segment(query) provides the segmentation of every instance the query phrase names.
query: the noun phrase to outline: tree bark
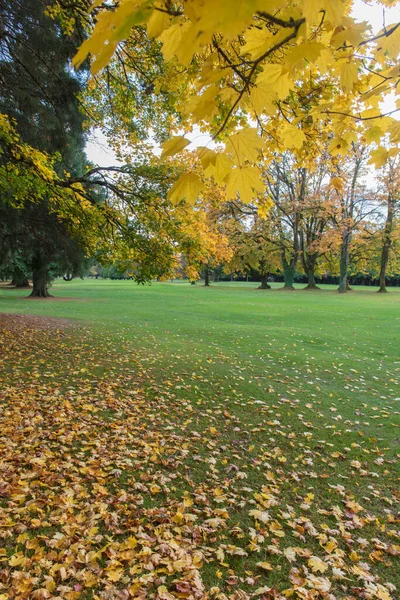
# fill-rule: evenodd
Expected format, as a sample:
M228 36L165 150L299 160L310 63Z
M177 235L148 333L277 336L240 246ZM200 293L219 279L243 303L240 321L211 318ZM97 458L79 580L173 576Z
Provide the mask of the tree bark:
M343 238L340 255L340 265L339 284L338 293L345 293L349 290L348 279L349 251L349 236L346 232Z
M209 279L209 272L208 265L205 270L205 281L204 286L210 286Z
M197 283L195 281L191 281L190 283L191 285L195 285Z
M350 245L354 226L353 219L355 207L356 191L356 186L364 158L363 150L355 159L354 169L350 192L347 198L342 197L341 202L342 220L343 224L342 235L342 240L340 252L340 267L339 284L338 293L345 293L351 289L348 283L348 272L350 253Z
M16 267L13 272L13 277L10 285L14 286L18 288L29 288L30 286L28 279L26 276L25 272L21 269L17 267Z
M379 283L379 293L387 293L386 282L386 275L387 267L389 260L390 249L392 244L391 233L392 235L395 208L391 193L388 197L388 209L387 216L385 224L384 232L384 236L381 254L380 268Z
M280 289L294 291L295 289L293 284L294 282L294 277L296 273L296 263L295 259L288 262L282 252L282 264L284 275L284 287Z
M320 290L316 283L315 278L314 272L314 268L310 267L306 269L306 272L308 283L304 290Z
M271 289L271 287L268 283L269 272L261 275L261 285L257 288L260 289Z
M51 297L48 291L49 280L48 273L48 265L43 262L40 257L36 257L33 261L32 267L32 282L33 284L32 291L29 297L36 298L46 298Z
M294 278L296 271L296 270L291 267L287 267L284 271L284 286L282 289L294 291L295 289L293 283L294 285Z

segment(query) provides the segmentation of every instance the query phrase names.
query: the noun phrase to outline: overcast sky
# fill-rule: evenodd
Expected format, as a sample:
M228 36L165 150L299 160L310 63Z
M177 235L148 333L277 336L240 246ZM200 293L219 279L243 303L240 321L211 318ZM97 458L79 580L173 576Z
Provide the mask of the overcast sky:
M385 8L377 4L375 0L371 3L366 3L361 0L356 0L353 13L357 20L362 21L369 21L375 33L382 28L384 22L387 26L400 20L400 5L392 8ZM89 160L99 166L107 166L119 164L114 152L109 146L103 133L99 130L94 130L86 147L86 152ZM209 136L197 132L192 136L193 142L190 147L206 145L210 140ZM388 98L382 106L385 111L391 110L394 106L394 101Z

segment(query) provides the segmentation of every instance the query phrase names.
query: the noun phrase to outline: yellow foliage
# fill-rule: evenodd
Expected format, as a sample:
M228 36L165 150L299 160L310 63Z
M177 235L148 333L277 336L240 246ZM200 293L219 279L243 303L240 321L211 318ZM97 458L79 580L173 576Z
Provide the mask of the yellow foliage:
M188 203L194 204L203 188L203 184L199 176L192 172L184 174L177 180L168 193L168 198L173 204L177 204L185 199Z
M183 136L175 136L163 143L162 146L163 152L162 150L161 158L164 158L175 155L185 148L191 142Z
M400 144L400 135L390 119L370 123L371 115L380 117L380 103L390 91L400 92L399 40L400 28L396 23L388 26L375 37L366 22L358 22L350 15L354 0L270 0L194 0L172 4L163 0L121 0L111 11L105 2L98 11L92 34L82 45L74 60L77 66L90 54L94 73L108 63L117 45L129 36L137 25L145 26L149 36L159 40L167 68L166 74L155 77L156 91L180 88L179 107L186 129L198 124L215 138L227 143L218 156L226 155L240 168L246 163L255 166L266 143L270 149L293 150L312 164L311 152L319 153L321 136L330 140L333 155L345 154L356 138L377 144L389 130L391 144ZM220 183L225 183L230 170L219 157L201 160L206 173ZM196 177L180 180L171 197L177 202L182 196L181 186L192 202L200 189ZM258 185L252 187L242 171L230 176L229 188L232 193L232 182L242 178L241 189L246 198L256 194ZM164 156L170 156L187 146L182 135L164 144ZM379 166L386 159L383 151L374 149L373 160ZM273 151L264 153L264 160L272 159ZM172 72L174 84L168 79ZM257 116L257 129L253 124Z
M235 200L238 193L239 194L241 201L247 204L251 202L255 193L264 191L264 184L261 179L260 171L255 166L246 166L242 167L238 167L232 170L227 180L226 191L226 196L227 200Z

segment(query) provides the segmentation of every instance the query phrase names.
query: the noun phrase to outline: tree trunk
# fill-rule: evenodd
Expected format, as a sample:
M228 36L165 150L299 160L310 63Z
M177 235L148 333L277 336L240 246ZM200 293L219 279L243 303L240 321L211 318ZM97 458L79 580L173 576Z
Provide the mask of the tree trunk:
M308 283L304 290L320 290L316 283L315 278L314 272L314 268L310 267L308 268L307 268L306 272Z
M389 256L389 248L385 243L382 248L381 259L380 271L379 280L379 288L378 293L387 293L386 282L386 272Z
M349 290L348 279L349 252L349 239L348 235L344 235L341 247L340 260L340 265L339 284L338 293L345 293Z
M208 265L205 270L205 281L204 286L210 286L209 279L209 272Z
M197 283L195 281L191 281L190 283L191 285L195 285Z
M269 273L266 273L261 275L261 285L257 288L260 289L271 289L271 287L268 283L268 279Z
M20 288L29 288L31 287L28 279L25 277L23 280L18 283L15 283L15 287Z
M40 258L37 258L33 260L32 279L33 286L32 291L29 297L38 298L46 298L51 297L48 291L49 280L48 273L48 269L47 265L42 262Z
M381 293L387 293L386 282L386 272L389 259L390 248L392 243L391 234L393 229L394 211L395 207L391 196L389 193L388 202L388 209L387 216L385 224L384 232L384 236L381 254L380 268L379 283L380 286L378 292Z
M13 277L10 285L20 288L29 288L30 286L29 282L24 271L17 267L13 270Z
M288 263L285 261L283 265L284 275L284 287L280 289L294 291L294 277L296 273L296 269L294 265L292 263Z

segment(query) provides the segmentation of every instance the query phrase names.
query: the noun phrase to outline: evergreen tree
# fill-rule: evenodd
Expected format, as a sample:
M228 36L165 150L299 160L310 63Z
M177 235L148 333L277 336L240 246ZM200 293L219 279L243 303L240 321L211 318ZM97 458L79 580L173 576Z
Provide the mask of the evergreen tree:
M85 142L84 115L80 109L79 96L85 81L86 73L84 68L77 73L70 67L70 61L82 39L77 29L66 35L59 24L46 14L51 3L47 0L0 0L0 112L8 115L13 121L22 141L37 149L52 155L57 154L55 169L60 174L67 172L74 177L80 177L84 172L86 161L84 149ZM20 264L22 260L32 275L34 283L32 295L46 296L51 267L58 260L60 268L67 260L69 251L74 262L77 256L77 242L72 241L65 225L49 212L46 199L36 202L17 210L10 207L2 206L3 223L7 223L7 231L0 231L0 263L8 265L13 272L13 278L20 277Z

